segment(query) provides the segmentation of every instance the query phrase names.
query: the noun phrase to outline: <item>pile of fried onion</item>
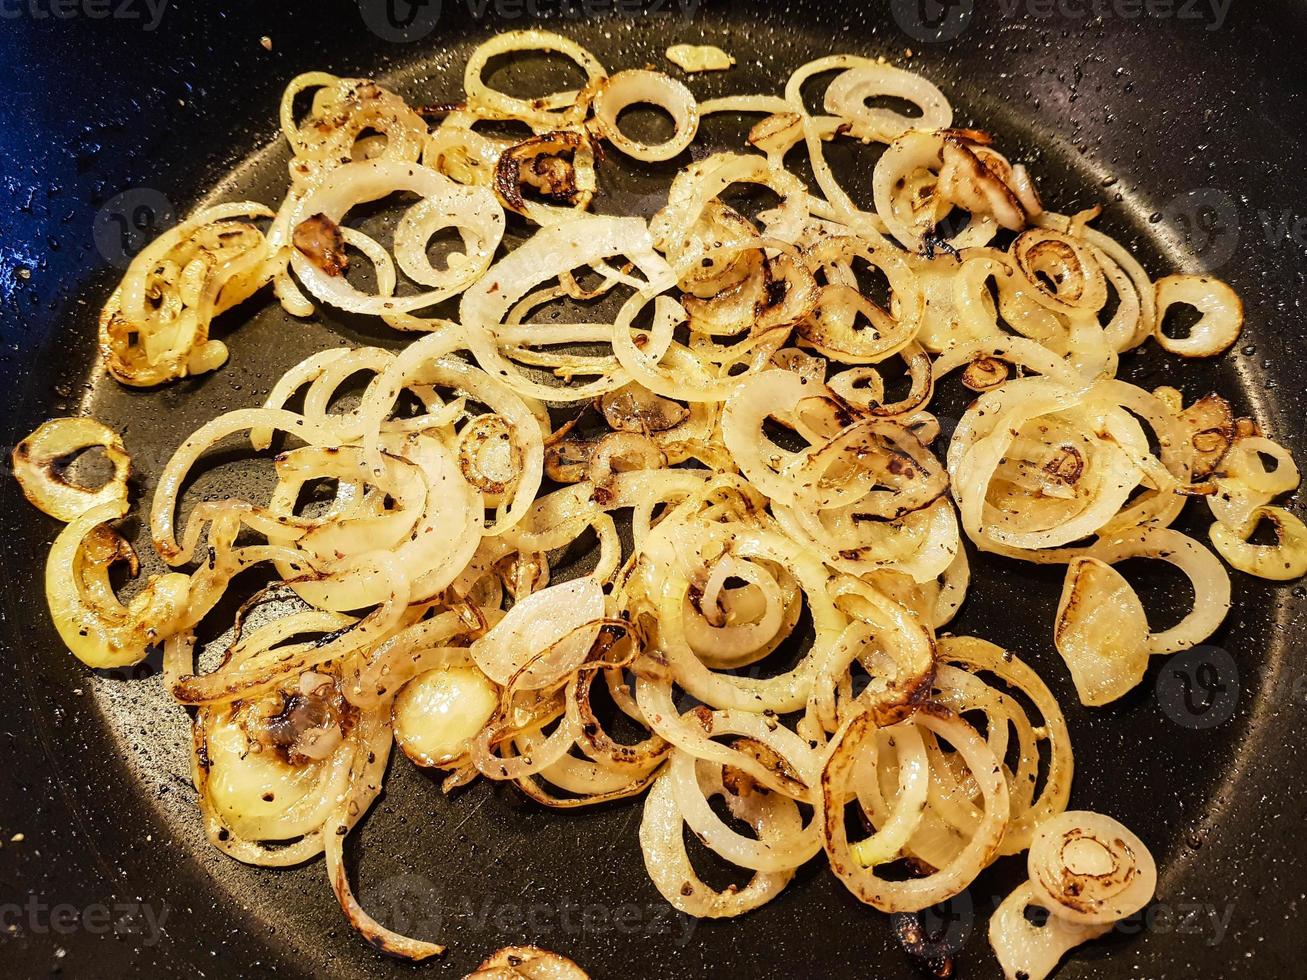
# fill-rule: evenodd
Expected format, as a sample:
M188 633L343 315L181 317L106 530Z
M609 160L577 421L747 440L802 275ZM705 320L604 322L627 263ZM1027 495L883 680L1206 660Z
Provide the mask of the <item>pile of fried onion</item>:
M213 318L269 284L287 312L308 317L320 307L376 318L412 339L397 349L330 347L290 368L260 406L229 410L190 434L155 478L147 531L167 568L119 600L109 571L139 560L115 524L128 513L129 452L115 432L88 418L51 420L14 450L15 471L32 503L65 523L46 566L50 612L68 648L91 667L131 665L162 644L167 689L194 712L194 779L209 840L237 861L283 867L323 854L332 888L353 927L382 951L416 960L442 952L437 940L395 934L358 903L342 857L345 838L380 792L393 743L416 765L444 770L448 792L479 778L512 783L542 806L568 808L643 795L640 842L651 879L669 903L693 917L735 917L771 900L818 855L858 899L886 913L912 914L960 895L990 862L1028 850L1030 877L997 911L990 934L1007 975L1041 980L1066 952L1149 903L1157 876L1146 845L1106 815L1067 811L1074 761L1062 708L1023 659L980 638L946 635L971 579L964 543L1010 560L1066 566L1051 636L1084 705L1107 705L1141 683L1151 657L1193 648L1220 627L1232 600L1227 567L1278 581L1307 572L1307 527L1275 501L1299 483L1290 455L1216 393L1189 403L1173 388L1149 391L1117 378L1119 357L1150 340L1187 359L1220 355L1239 337L1243 306L1230 287L1206 275L1151 279L1125 246L1090 226L1097 210L1066 216L1044 209L1030 175L978 130L954 128L949 100L928 80L882 61L840 54L799 67L779 92L700 100L677 74L644 68L610 73L594 54L558 34L525 30L492 37L469 57L461 97L419 111L377 82L313 72L291 81L280 118L291 153L287 194L276 208L243 201L200 210L139 254L103 311L103 364L123 384L149 386L220 367L228 349L208 335ZM653 219L602 212L597 174L614 160L682 163ZM571 60L581 83L527 100L493 88L483 71L492 59L527 50ZM1160 629L1117 566L1130 558L1173 564L1192 582L1193 604L1177 624ZM230 496L183 494L215 449L268 460L266 487ZM197 659L196 629L243 571L259 565L272 584L245 598L220 656ZM718 113L746 120L748 146L691 156L702 119ZM881 147L858 188L837 181L825 150L835 140ZM699 877L684 830L744 875L723 891ZM670 136L651 144L628 132L631 105L651 105L671 118ZM1172 527L1190 497L1205 497L1214 517L1209 545ZM114 472L99 488L72 480L67 460L100 446ZM349 223L378 202L395 207L390 241ZM976 393L958 420L937 416L933 396L944 385ZM751 215L728 202L739 185L770 193L774 206ZM816 114L801 93L816 75L829 77ZM1173 337L1175 307L1197 315L1186 337ZM1030 926L1030 905L1048 912L1046 928Z

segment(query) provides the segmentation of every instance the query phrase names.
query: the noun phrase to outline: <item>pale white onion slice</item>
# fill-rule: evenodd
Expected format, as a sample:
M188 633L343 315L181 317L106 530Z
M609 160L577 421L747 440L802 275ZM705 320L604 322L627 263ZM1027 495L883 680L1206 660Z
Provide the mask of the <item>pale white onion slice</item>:
M482 962L465 980L569 980L589 980L589 975L573 961L559 954L533 946L509 946L499 950Z
M551 401L582 401L622 386L629 380L614 361L608 371L596 381L577 385L552 386L529 379L502 354L497 333L512 307L535 286L561 274L615 255L626 255L646 277L650 291L660 292L672 284L674 277L666 262L654 252L648 230L642 219L587 216L568 223L545 227L491 268L463 297L460 306L460 319L467 334L468 344L482 369L512 385L517 393Z
M944 139L940 134L910 129L896 136L876 163L873 172L873 197L877 214L887 229L902 246L913 253L925 250L928 237L953 209L952 203L933 193L922 192L919 196L912 192L938 182L938 173L943 166ZM943 241L953 250L985 245L992 239L997 227L992 217L974 213L965 228Z
M714 45L675 44L667 48L665 54L668 60L687 73L727 70L735 64L735 60L731 55Z
M416 764L426 767L447 766L467 753L469 744L489 721L499 704L499 692L480 670L472 667L451 667L423 672L406 684L394 700L392 715L396 744Z
M886 912L918 911L951 898L967 887L997 854L1010 818L1009 789L993 753L970 725L947 709L933 706L916 712L912 721L946 739L966 763L983 798L983 818L972 836L946 866L927 876L903 881L891 881L862 866L851 851L845 824L845 805L863 740L876 734L876 712L868 710L850 720L843 731L833 740L828 760L822 774L820 814L824 829L824 845L833 870L849 890L862 901Z
M1216 492L1206 498L1210 509L1217 521L1232 528L1243 526L1256 508L1270 503L1275 497L1292 491L1299 485L1300 473L1288 450L1273 441L1262 437L1246 437L1234 440L1213 477ZM1268 469L1263 456L1274 460L1274 469Z
M794 875L794 870L756 873L745 886L715 890L703 882L695 872L687 855L683 838L683 819L669 781L664 777L656 781L647 796L640 828L640 839L646 868L657 889L668 902L682 912L702 918L732 917L761 906L779 894ZM792 832L801 825L801 818L793 801L779 794L753 794L745 800L730 794L728 798L736 815L753 825L764 841L774 832Z
M1172 653L1191 648L1211 636L1225 619L1231 604L1231 586L1229 576L1219 560L1198 542L1173 529L1146 524L1140 528L1108 536L1083 553L1111 564L1133 557L1158 558L1178 568L1189 578L1195 593L1194 608L1176 625L1159 633L1150 633L1149 648L1151 653Z
M285 841L314 833L321 827L348 771L348 753L332 752L318 761L290 762L272 747L251 742L232 707L222 706L212 711L220 717L203 727L203 742L209 765L202 789L207 804L220 821L240 837L252 841Z
M1136 686L1145 674L1149 658L1149 627L1142 603L1130 584L1111 566L1095 558L1078 558L1069 563L1054 629L1055 646L1069 668L1082 704L1100 706L1117 699Z
M110 585L109 566L119 558L134 563L135 557L129 546L107 524L127 513L126 498L98 505L80 514L63 528L51 548L45 568L45 594L51 617L67 649L89 666L104 668L131 665L143 659L148 647L165 639L183 624L190 603L190 576L171 572L151 579L147 586L133 596L126 608L119 603Z
M851 124L850 134L859 139L889 142L909 129L932 130L946 129L951 125L953 114L948 101L938 87L920 75L877 61L838 55L800 68L796 75L811 75L816 71L848 66L827 87L823 100L825 110ZM913 103L921 110L920 116L908 116L891 109L867 106L870 100L887 95Z
M1050 914L1038 925L1025 915L1028 907L1040 908L1032 884L1027 880L1015 890L999 905L989 922L988 938L1002 968L1005 980L1045 980L1056 968L1062 957L1073 948L1110 932L1113 925L1091 925L1075 923Z
M586 103L575 98L559 99L565 107L555 111L546 108L553 97L549 96L536 100L518 98L488 87L483 77L486 66L492 58L518 51L547 51L562 54L577 64L586 75L588 83L596 83L606 75L605 69L593 54L569 38L552 32L539 30L519 30L496 34L476 48L469 57L464 70L464 83L469 107L493 118L521 119L541 130L559 129L583 116Z
M663 778L670 783L684 820L706 846L732 863L754 871L781 872L795 870L822 849L816 823L810 822L806 827L772 840L751 839L736 832L712 810L708 800L709 790L700 784L696 772L700 765L694 757L675 749L668 772Z
M485 674L499 685L507 685L511 680L515 689L530 690L546 687L560 677L567 675L583 662L598 635L604 612L604 594L599 582L594 577L585 577L548 587L527 597L514 605L499 623L472 646L472 657Z
M397 231L402 266L413 271L422 283L435 288L407 296L362 293L343 276L329 274L296 249L290 258L297 275L316 298L349 312L379 315L406 313L433 305L462 291L487 270L504 232L503 210L489 189L460 185L438 172L415 163L376 159L342 165L330 172L318 186L299 203L291 220L294 226L311 215L322 214L338 226L353 207L403 191L421 196L416 212ZM425 256L426 240L441 227L456 227L463 236L466 249L463 260L452 264L442 273L435 270Z
M1153 337L1168 352L1191 358L1216 356L1233 345L1241 333L1243 321L1243 303L1233 289L1222 281L1208 276L1174 275L1158 280L1156 286L1156 318ZM1202 317L1186 337L1173 339L1167 336L1163 328L1167 313L1174 304L1194 307Z
M1151 901L1158 880L1154 860L1146 845L1131 831L1115 819L1099 813L1067 810L1040 825L1027 855L1030 878L1038 902L1062 919L1088 925L1101 925L1117 921L1140 910Z
M681 82L659 72L640 69L623 71L609 77L601 87L594 104L595 119L603 136L620 151L638 160L649 162L670 160L688 148L697 132L699 115L695 97ZM660 144L647 144L634 140L623 133L619 125L619 116L627 107L638 104L651 104L663 108L672 118L675 125L673 134Z
M1211 525L1210 538L1213 546L1221 556L1235 568L1248 574L1273 581L1288 581L1307 574L1307 524L1282 507L1262 506L1253 510L1242 524L1233 526L1218 522ZM1252 544L1249 539L1262 521L1270 522L1274 527L1278 541L1273 545Z

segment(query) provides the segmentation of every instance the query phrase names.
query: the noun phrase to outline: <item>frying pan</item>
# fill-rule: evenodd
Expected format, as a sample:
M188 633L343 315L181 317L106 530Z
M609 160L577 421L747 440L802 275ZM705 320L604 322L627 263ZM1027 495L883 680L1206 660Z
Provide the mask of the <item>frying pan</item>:
M1144 385L1177 384L1189 399L1217 386L1304 460L1303 223L1298 224L1307 112L1300 52L1307 49L1307 4L1276 0L1231 5L1002 2L633 3L395 2L171 3L156 21L142 1L56 8L22 3L0 9L5 98L0 100L0 380L6 448L47 417L85 410L122 429L141 471L138 500L179 438L219 410L255 403L284 368L334 337L396 345L400 338L327 315L310 325L289 320L271 303L218 324L234 353L220 372L151 392L127 391L93 374L94 318L130 251L195 205L205 188L276 202L284 173L273 119L285 81L308 68L384 77L417 102L457 93L462 61L491 32L537 24L574 35L611 67L657 63L673 41L717 42L739 60L731 75L694 79L696 92L778 91L789 69L832 50L887 56L920 70L946 90L965 124L980 124L1039 175L1044 198L1063 212L1103 203L1102 227L1133 245L1153 272L1212 270L1232 282L1248 306L1241 345L1214 364L1180 366L1148 352L1125 358L1122 376ZM364 903L389 925L451 944L446 959L417 967L385 959L351 934L327 888L321 863L275 872L234 864L204 843L187 770L185 714L164 696L156 658L128 671L89 672L64 651L47 617L39 581L55 524L29 508L9 478L0 479L3 681L0 685L0 973L7 976L460 976L496 947L530 941L573 957L597 977L899 977L913 973L884 916L858 903L814 861L776 901L738 921L697 923L669 911L646 877L637 845L638 800L578 813L543 812L502 787L480 785L447 799L434 781L402 760L347 851ZM956 625L1015 649L1046 677L1067 710L1078 764L1072 806L1105 810L1135 829L1157 855L1161 880L1153 908L1069 957L1059 977L1302 976L1303 947L1297 920L1307 862L1307 794L1302 776L1304 590L1235 576L1236 604L1223 631L1195 655L1154 662L1145 683L1116 706L1083 710L1050 643L1057 575L999 560L977 559L974 591ZM1021 859L1005 859L927 924L967 978L999 975L984 934L989 911L1024 875ZM1143 573L1148 606L1175 617L1189 597L1171 579ZM505 83L540 92L545 68L528 63L503 67ZM612 206L642 204L641 190L608 183ZM866 163L837 160L847 181Z

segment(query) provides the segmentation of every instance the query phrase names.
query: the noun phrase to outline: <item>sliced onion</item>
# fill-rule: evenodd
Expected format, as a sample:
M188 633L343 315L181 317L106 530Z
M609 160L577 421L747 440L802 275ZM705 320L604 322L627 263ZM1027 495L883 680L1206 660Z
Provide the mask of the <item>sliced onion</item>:
M700 917L737 916L774 898L819 848L850 892L881 910L910 914L960 895L994 859L1030 848L1028 880L995 913L990 936L1009 977L1043 978L1066 950L1143 906L1156 884L1152 859L1137 838L1098 814L1066 812L1074 766L1065 715L1046 683L1014 654L974 637L936 636L962 604L971 575L961 530L983 551L1068 569L1053 636L1084 704L1106 704L1139 683L1151 654L1186 650L1214 633L1232 604L1230 576L1215 554L1172 527L1190 496L1208 498L1214 547L1236 567L1277 580L1307 573L1307 527L1273 502L1299 484L1291 454L1214 394L1193 403L1116 379L1123 355L1154 333L1165 348L1196 357L1218 352L1237 337L1243 309L1229 287L1203 276L1152 280L1124 246L1090 227L1100 207L1067 216L1044 209L1029 171L1004 157L981 130L952 129L952 108L934 84L880 61L837 54L801 65L778 95L732 94L698 103L686 86L649 67L609 75L591 52L554 33L520 30L480 44L466 66L464 99L415 110L375 82L310 72L291 81L280 104L291 182L276 212L247 201L206 209L155 241L132 263L101 317L105 363L125 384L149 385L217 368L228 354L208 325L270 280L285 309L307 317L314 299L422 336L406 344L319 351L273 382L262 407L229 411L192 433L159 475L149 525L157 553L174 569L120 602L111 566L138 572L135 552L111 525L127 513L127 455L114 433L85 418L47 423L13 454L28 497L66 521L45 569L49 605L69 649L93 667L132 664L161 642L166 689L195 712L192 767L206 837L228 856L259 866L289 866L320 854L349 924L380 951L416 961L442 948L383 927L353 896L343 841L379 794L393 741L418 765L447 769L447 793L480 777L513 783L541 806L570 810L648 793L639 840L654 885L675 909ZM639 161L663 163L693 149L702 115L752 115L745 152L701 152L676 174L654 219L597 214L601 140ZM586 75L578 89L520 98L490 88L484 75L495 58L530 51L563 54ZM1139 557L1169 561L1192 581L1194 608L1161 632L1115 563ZM198 648L197 627L254 564L273 581L241 605L221 660ZM887 144L870 175L870 211L836 177L826 146L844 136ZM476 976L583 977L573 962L532 947L508 947L483 963ZM266 449L285 440L263 473L243 468L238 482L194 478L211 453ZM672 115L675 133L656 146L633 141L618 125L624 109L644 102ZM702 882L685 851L685 830L750 878L718 891ZM98 491L64 482L58 461L99 443L115 473ZM352 210L407 194L390 243L343 223ZM980 393L954 427L932 396L953 381ZM1160 319L1178 302L1203 316L1189 339L1165 340ZM780 204L749 217L728 202L739 184L775 194ZM601 671L609 700L640 734L620 741L595 697ZM501 257L508 208L541 228ZM806 83L832 70L821 116L809 112ZM550 585L592 538L586 577ZM452 229L462 245L436 268L432 238ZM1260 520L1277 525L1278 545L1250 543ZM461 294L457 321L422 311ZM486 122L527 128L526 138L477 132ZM812 182L786 167L801 141ZM883 107L885 97L915 103L918 116ZM1041 930L1024 918L1029 905L1050 913ZM928 447L948 435L946 467Z
M1045 980L1056 968L1059 961L1070 949L1111 932L1112 925L1090 925L1072 922L1052 914L1038 924L1027 917L1026 910L1032 906L1039 907L1033 885L1027 881L1014 890L999 906L990 919L988 937L1007 980Z
M597 579L584 577L547 588L532 594L513 606L498 624L472 646L472 657L484 673L498 684L507 685L511 680L516 689L529 690L543 688L572 671L585 659L599 633L599 621L604 617L604 595Z
M588 980L588 975L576 963L559 954L533 946L510 946L499 950L483 961L465 980L520 980L525 977L531 980Z
M51 419L40 426L15 447L12 454L14 474L28 500L41 511L64 522L72 521L87 511L109 503L126 508L131 462L121 438L112 430L95 419L76 417ZM60 464L94 446L102 447L113 470L112 476L98 489L87 488L67 480L59 470Z
M664 777L654 783L646 799L640 830L640 838L646 869L660 893L672 906L685 913L703 918L732 917L761 906L776 896L793 877L793 870L756 873L746 886L716 891L701 880L690 863L683 839L683 819L669 780ZM764 841L773 833L791 832L800 825L801 819L793 801L776 794L760 794L743 800L731 793L727 798L738 816L747 820Z
M1070 670L1082 704L1099 706L1117 699L1136 686L1145 674L1150 653L1148 622L1141 602L1131 585L1109 565L1095 558L1078 558L1069 563L1054 630L1055 646Z
M567 130L540 134L506 148L500 153L495 167L494 188L496 195L503 206L542 225L556 223L584 210L589 204L597 187L594 169L594 151L588 138L582 133ZM525 200L522 185L534 186L547 198L566 204L567 208Z
M1195 593L1194 609L1176 625L1160 633L1149 633L1150 653L1170 653L1191 648L1209 637L1225 619L1231 604L1231 588L1228 574L1215 556L1196 541L1175 530L1153 526L1145 526L1138 529L1107 537L1084 553L1110 564L1133 557L1157 558L1176 566L1189 578Z
M1158 280L1156 287L1156 320L1153 333L1156 340L1168 352L1191 358L1216 356L1233 345L1241 333L1243 321L1243 304L1233 289L1220 280L1204 276L1188 276L1174 275ZM1184 339L1172 339L1165 334L1163 327L1167 313L1176 304L1191 306L1202 316Z
M498 690L478 669L467 667L450 667L424 672L406 684L394 701L392 715L396 742L405 755L421 767L446 766L466 755L469 744L487 723L498 706Z
M343 277L329 275L298 251L292 254L292 266L311 293L319 299L349 312L377 315L406 313L433 305L462 291L486 271L502 238L505 223L502 211L490 190L456 184L442 174L418 164L377 159L342 165L329 173L322 183L299 203L291 223L296 225L309 215L322 214L339 225L353 207L406 190L422 198L397 229L397 249L403 265L422 283L435 288L408 296L362 293ZM427 239L441 227L454 227L461 233L466 250L463 259L442 273L432 268L426 256Z
M519 394L556 401L581 401L621 386L627 380L614 362L605 368L604 377L586 384L554 387L528 379L502 354L495 334L512 307L536 285L562 273L614 255L626 255L646 275L650 288L660 291L671 283L671 273L664 261L654 252L647 228L641 219L588 217L569 224L544 228L498 263L463 297L459 314L471 348L482 370L507 380Z
M120 518L128 511L125 498L95 506L71 520L55 540L47 560L45 576L46 599L53 620L66 647L87 665L103 668L130 665L143 660L149 647L162 641L181 627L189 605L191 580L187 575L171 573L154 578L123 607L114 595L109 578L109 566L123 559L136 571L136 558L130 547L107 523Z
M697 764L693 756L678 751L673 753L670 766L664 779L670 782L683 818L704 843L717 854L735 864L755 871L780 872L796 869L819 851L821 846L816 825L810 822L808 826L771 840L756 840L739 835L715 814L696 775Z
M713 45L699 45L677 44L666 48L665 57L687 73L727 70L735 64L735 59L720 48Z
M824 829L824 846L834 872L857 898L885 912L918 911L953 897L966 888L997 853L1010 817L1008 788L992 752L968 724L945 708L929 708L921 710L913 717L917 724L947 739L969 768L983 797L983 817L973 836L947 866L923 878L895 881L879 877L873 869L864 868L851 854L845 823L844 805L863 740L876 733L875 712L867 711L850 720L843 732L834 739L822 777L821 816Z
M1218 522L1213 524L1210 533L1212 545L1222 557L1234 567L1248 574L1275 581L1288 581L1307 574L1307 527L1298 517L1281 507L1261 506L1252 511L1242 525L1231 526ZM1261 521L1268 521L1274 526L1278 541L1275 545L1255 545L1248 540Z
M151 386L216 369L227 360L227 346L208 337L212 318L251 297L276 271L272 245L254 225L232 218L273 216L261 203L241 202L207 208L163 234L134 257L122 282L103 307L99 323L100 346L107 370L122 383L138 387Z
M585 48L568 38L552 32L537 30L519 30L497 34L477 47L469 57L464 70L464 81L469 107L483 111L492 118L515 118L524 120L540 129L559 129L578 116L577 105L584 111L586 101L568 100L568 108L555 111L543 108L540 103L548 104L549 98L534 101L516 98L489 87L483 79L485 69L491 58L519 51L549 51L565 55L584 70L589 84L597 83L607 75L599 61Z
M852 66L834 78L827 88L823 99L825 110L851 123L850 135L860 139L888 142L910 129L932 130L947 129L952 123L952 110L947 100L937 87L923 77L881 62L838 56L827 60L829 67ZM905 100L919 107L921 116L909 117L890 109L868 107L869 100L887 96ZM811 66L799 71L811 72Z
M606 139L625 154L639 160L652 162L670 160L685 150L697 134L699 113L694 96L683 84L662 73L648 70L627 70L612 75L600 86L594 102L596 124ZM624 109L635 104L650 104L660 106L672 117L675 127L672 136L660 144L652 145L633 140L621 131L617 120Z
M1067 811L1041 824L1027 856L1031 882L1037 901L1064 920L1087 925L1102 925L1120 920L1140 910L1152 900L1158 876L1151 853L1138 837L1117 821L1104 815L1085 811Z

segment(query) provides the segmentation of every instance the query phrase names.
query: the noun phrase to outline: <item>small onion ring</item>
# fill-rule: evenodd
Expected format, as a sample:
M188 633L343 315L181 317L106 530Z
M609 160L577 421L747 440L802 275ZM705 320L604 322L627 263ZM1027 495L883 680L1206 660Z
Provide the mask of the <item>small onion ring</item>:
M1242 330L1244 312L1242 301L1232 288L1220 280L1206 276L1173 275L1158 280L1156 286L1156 319L1153 330L1155 340L1168 352L1191 358L1210 357L1222 353L1236 342ZM1192 306L1201 313L1201 319L1191 330L1188 337L1177 339L1169 338L1162 329L1170 306L1177 304Z
M1233 527L1219 522L1212 524L1210 536L1213 547L1232 566L1248 574L1273 581L1288 581L1307 574L1307 524L1282 507L1262 506L1253 510L1242 525ZM1275 545L1256 545L1248 542L1256 527L1264 520L1274 525L1278 540Z
M28 500L41 511L64 522L72 521L90 509L112 503L126 505L131 462L121 438L112 430L90 417L54 418L44 423L15 447L12 454L14 474ZM98 489L89 489L67 480L58 470L58 463L94 446L101 446L113 468L113 475Z
M698 128L699 114L694 96L684 84L660 72L638 69L617 72L600 85L594 104L595 120L604 138L623 153L640 161L653 162L670 160L684 151L693 140ZM634 104L651 104L664 108L675 123L674 133L660 144L641 143L625 135L619 127L618 118L623 110Z
M1067 811L1041 824L1027 854L1030 879L1037 901L1061 918L1084 925L1101 925L1121 920L1149 904L1156 886L1157 872L1151 853L1141 840L1127 828L1110 817L1086 811Z

